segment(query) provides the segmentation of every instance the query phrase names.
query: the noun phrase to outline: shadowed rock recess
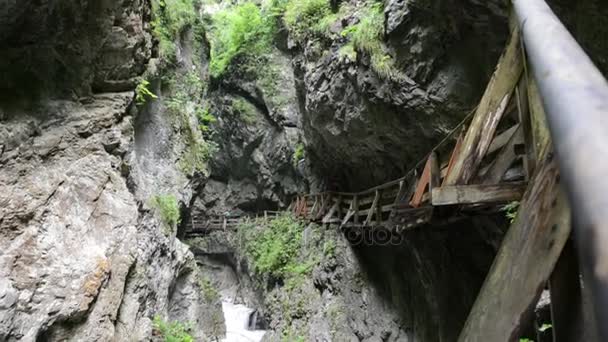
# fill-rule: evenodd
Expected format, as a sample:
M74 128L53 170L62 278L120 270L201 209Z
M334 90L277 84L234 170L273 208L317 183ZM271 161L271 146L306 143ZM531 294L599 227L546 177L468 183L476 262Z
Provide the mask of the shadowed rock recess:
M509 35L507 2L500 0L348 0L224 1L212 0L2 0L0 12L0 341L218 341L226 336L222 299L254 309L249 327L266 331L263 341L455 341L495 255L508 223L502 215L466 219L447 226L424 227L405 233L395 245L353 244L335 226L323 227L298 221L285 214L271 220L246 220L238 229L185 238L187 229L195 220L214 214L253 215L265 210L285 210L297 193L331 190L356 191L400 177L466 116L480 98ZM552 0L552 4L603 71L606 67L606 5L599 0L572 2Z

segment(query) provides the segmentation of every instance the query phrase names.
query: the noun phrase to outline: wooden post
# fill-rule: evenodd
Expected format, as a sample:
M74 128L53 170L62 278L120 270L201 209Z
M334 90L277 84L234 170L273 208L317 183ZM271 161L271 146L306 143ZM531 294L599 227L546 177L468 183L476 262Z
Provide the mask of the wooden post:
M382 190L377 190L378 202L376 208L376 221L378 226L380 226L382 223L382 217L383 219L382 210Z
M365 226L369 226L370 224L375 211L378 204L379 198L379 192L377 189L375 192L375 196L371 206L369 210L368 215L366 219L364 224Z
M434 151L432 151L429 157L429 161L430 167L429 171L430 173L429 188L430 200L432 203L432 195L433 189L438 188L440 185L441 180L440 177L441 177L437 153Z
M432 158L430 154L425 165L424 169L416 187L416 189L411 201L410 202L410 206L417 208L421 205L422 199L428 184L429 184L431 176L431 160Z
M462 145L464 138L465 131L463 126L463 131L460 133L458 137L455 145L450 156L447 169L446 174L442 182L442 185L446 184L446 181L449 175L450 175L456 161L459 157L460 153L462 149Z
M452 170L447 174L444 184L448 185L465 184L477 174L477 170L490 145L497 126L508 104L514 89L522 73L523 65L519 32L515 31L511 36L506 50L502 56L477 109L463 142L463 149L456 160Z

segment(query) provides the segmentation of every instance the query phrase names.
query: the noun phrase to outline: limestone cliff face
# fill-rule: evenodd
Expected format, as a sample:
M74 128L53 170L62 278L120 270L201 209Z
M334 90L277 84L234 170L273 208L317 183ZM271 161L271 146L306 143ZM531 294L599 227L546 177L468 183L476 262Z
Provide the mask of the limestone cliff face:
M119 341L151 339L153 332L152 318L157 315L165 320L191 322L198 340L222 335L224 329L219 301L205 297L200 290L199 271L187 246L175 238L177 232L168 228L150 202L154 195L171 194L182 204L189 203L195 186L202 178L200 173L187 172L178 162L189 147L184 131L184 121L175 127L163 110L166 92L145 105L135 106L135 90L154 52L150 30L150 4L146 1L112 1L4 2L0 7L0 45L5 52L0 58L0 73L4 87L0 110L0 341L64 340Z

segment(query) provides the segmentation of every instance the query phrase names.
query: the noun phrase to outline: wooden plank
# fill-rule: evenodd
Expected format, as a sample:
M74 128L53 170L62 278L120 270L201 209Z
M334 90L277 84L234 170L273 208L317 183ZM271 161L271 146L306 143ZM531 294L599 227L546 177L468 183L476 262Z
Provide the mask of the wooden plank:
M327 214L323 217L322 222L323 223L330 223L330 222L337 210L340 205L339 201L338 203L337 201L330 209Z
M462 144L464 140L464 131L459 134L459 136L457 139L456 143L449 160L447 168L442 185L445 185L449 174L450 174L453 169L457 159L458 159L460 154L462 150Z
M528 98L532 136L533 147L537 161L541 158L543 151L550 142L550 134L543 105L536 82L532 77L529 77L527 90L528 92Z
M462 342L516 341L544 286L571 232L569 208L564 195L560 192L558 167L549 153L547 158L540 163L521 202L519 212L515 221L510 227L458 339Z
M467 184L477 173L478 168L489 147L498 124L508 104L515 86L520 78L523 68L523 64L521 52L520 37L518 31L513 31L505 52L502 56L477 109L463 142L463 150L459 155L451 171L446 177L445 185Z
M399 189L396 196L395 197L395 201L394 199L393 205L397 205L401 200L401 199L405 194L407 190L405 189L407 188L406 185L407 184L405 180L401 180L399 185ZM391 212L389 216L389 220L390 219L393 217L394 213L395 212Z
M495 203L508 202L521 199L526 187L526 182L509 183L489 185L460 185L444 186L434 189L432 195L432 204L435 206L461 204L486 203Z
M515 133L511 137L511 138L489 167L484 174L481 175L482 183L487 184L496 184L500 182L506 172L517 158L515 151L515 145L523 141L523 131L522 127L518 125Z
M376 207L378 205L379 197L380 193L376 190L375 197L366 219L364 222L364 225L367 226L371 223L372 218Z
M495 152L502 148L502 147L508 143L511 138L511 137L519 127L521 125L518 123L516 124L505 131L497 135L496 136L490 145L487 154L490 154Z
M415 208L419 207L422 202L422 198L430 181L431 164L430 163L431 158L430 155L426 162L421 176L417 184L416 189L412 198L409 205Z

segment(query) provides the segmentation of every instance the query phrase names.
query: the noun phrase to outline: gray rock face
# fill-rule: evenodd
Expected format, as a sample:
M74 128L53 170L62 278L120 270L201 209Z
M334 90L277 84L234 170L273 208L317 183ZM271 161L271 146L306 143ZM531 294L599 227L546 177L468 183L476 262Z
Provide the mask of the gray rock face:
M386 47L393 55L402 77L387 80L378 76L370 67L369 57L359 52L356 60L342 57L340 49L344 44L343 39L332 39L320 48L316 42L303 43L301 53L296 61L297 73L302 78L298 88L302 95L304 131L313 160L312 164L330 179L329 184L342 189L361 189L402 176L404 172L427 153L430 148L463 118L479 99L508 35L506 7L501 1L492 1L481 4L476 1L448 2L408 1L387 1L384 7ZM342 19L342 23L357 22L357 11ZM357 6L358 1L349 1L350 5Z
M216 286L250 307L256 308L263 318L263 328L267 330L264 341L400 341L451 341L456 340L496 251L491 244L480 237L475 229L486 230L494 226L485 219L480 221L464 221L448 227L427 227L406 233L392 245L371 244L372 238L353 244L354 240L349 241L334 227L327 228L311 225L304 231L298 258L299 265L312 264L312 272L299 277L277 280L253 271L254 261L247 252L248 244L241 233L215 232L207 236L185 241L192 246L200 267L215 280ZM258 229L272 229L261 224Z
M168 230L150 205L152 195L171 193L182 203L189 203L198 180L183 172L177 162L186 146L185 139L163 112L163 98L140 109L134 106L135 79L145 70L152 51L148 29L149 3L137 1L65 2L24 2L17 4L3 2L0 13L2 31L0 45L11 47L0 58L0 71L18 98L0 100L0 340L5 341L108 341L149 340L153 335L153 317L157 315L166 321L190 322L196 341L223 335L224 328L220 302L203 294L199 271L192 254L176 237L176 232ZM29 75L6 73L9 65L17 72L28 70L16 60L26 55L33 57L23 63L37 69ZM29 92L29 85L54 90L41 97ZM83 94L87 96L62 99L65 94ZM43 57L40 64L33 62Z
M31 99L33 95L58 94L65 96L75 93L80 96L89 94L92 87L98 92L115 92L132 90L136 83L135 78L145 70L147 58L150 58L152 45L149 30L150 10L146 1L133 0L71 1L67 0L53 1L3 1L0 5L0 45L4 53L0 61L0 74L4 80L0 92L6 100L15 100L11 97L17 96Z
M228 210L256 211L286 207L294 194L305 191L307 172L299 169L293 158L295 148L304 141L300 124L300 113L294 85L295 81L290 59L277 50L269 56L264 73L255 75L237 71L220 80L218 85L210 90L208 95L213 114L217 117L217 122L213 125L214 139L218 144L218 153L213 157L211 179L202 191L198 205L200 209L213 213L222 213Z

